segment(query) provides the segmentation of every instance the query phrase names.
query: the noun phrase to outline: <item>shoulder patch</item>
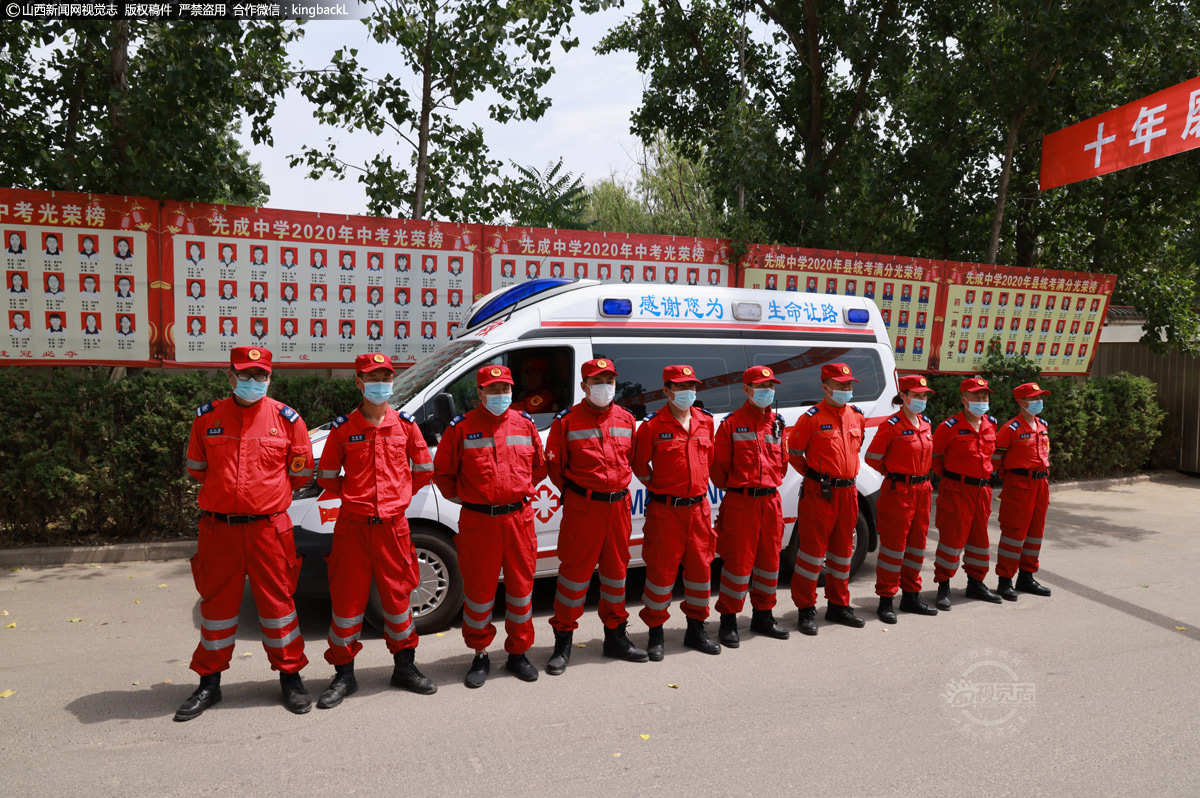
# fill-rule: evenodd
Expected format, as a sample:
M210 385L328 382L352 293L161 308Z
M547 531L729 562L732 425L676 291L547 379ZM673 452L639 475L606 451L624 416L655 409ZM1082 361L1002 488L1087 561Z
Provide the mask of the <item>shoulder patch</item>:
M521 409L520 413L524 418L532 422L533 422L533 420L529 413Z
M1049 426L1048 422L1043 419L1044 418L1038 417L1037 419L1040 424L1047 427Z
M571 411L572 407L567 407L555 415L555 419L559 419L567 415Z
M856 405L851 405L852 410L860 415L865 415L863 410L861 409Z
M347 416L343 415L339 415L332 423L332 428L336 429L338 427L342 424L347 422L348 420Z
M653 411L645 416L644 415L643 422L648 421L652 419L657 415L657 411Z
M285 405L281 405L279 412L281 416L290 422L296 422L300 417L298 413L293 409Z
M206 414L210 412L214 409L213 403L209 402L197 408L195 412L197 417L201 417Z
M900 420L899 414L891 416L887 419L887 423L891 425L896 425Z
M924 415L919 416L925 423L930 424L932 423L930 418Z
M806 411L805 415L812 416L816 415L819 411L818 406L815 405L807 411Z
M709 417L713 417L713 413L704 408L695 408L697 409L701 412L709 416Z
M411 423L415 423L415 419L412 415L405 411L401 410L402 411L398 411L398 416L402 419L406 421Z
M1015 419L1007 426L1011 429L1015 431L1019 428L1019 421Z
M450 423L450 427L454 426L460 422L465 418L465 414L458 414Z
M996 418L995 417L991 415L987 415L988 420L994 425L998 423Z
M944 421L944 425L948 427L953 427L958 423L958 419L953 416Z

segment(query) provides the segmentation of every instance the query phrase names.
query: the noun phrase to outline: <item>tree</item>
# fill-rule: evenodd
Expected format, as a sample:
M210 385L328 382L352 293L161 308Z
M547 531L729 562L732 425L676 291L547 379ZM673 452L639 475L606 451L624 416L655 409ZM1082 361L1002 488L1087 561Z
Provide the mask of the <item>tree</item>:
M291 159L292 166L305 165L314 179L328 175L343 179L353 170L366 190L370 213L470 221L491 221L506 210L497 199L508 194L496 190L501 164L490 156L480 126L456 123L457 110L485 92L489 94L489 116L497 122L541 118L551 101L539 93L554 72L549 63L552 46L557 43L567 52L578 44L578 38L566 38L575 12L574 4L545 0L372 0L375 11L364 21L374 41L394 46L397 60L420 84L415 93L405 88L406 74L372 77L358 59L356 48L338 49L327 68L306 73L300 85L305 96L314 103L318 120L347 129L390 135L410 150L407 159L379 154L367 161L347 160L332 139L322 147L306 147ZM612 4L616 0L582 0L580 7L589 13Z
M582 221L587 200L587 192L581 178L564 169L561 157L556 163L547 163L544 172L538 172L535 168L513 164L519 176L506 188L510 193L507 202L513 213L513 225L558 229L586 229L587 225Z
M302 34L300 28L292 23L219 21L182 24L120 20L111 22L46 22L35 25L16 22L0 27L0 62L7 79L0 87L0 143L6 154L0 166L0 183L17 187L144 195L149 197L254 204L265 199L270 190L235 138L239 116L248 116L254 142L271 142L269 122L290 78L285 46Z

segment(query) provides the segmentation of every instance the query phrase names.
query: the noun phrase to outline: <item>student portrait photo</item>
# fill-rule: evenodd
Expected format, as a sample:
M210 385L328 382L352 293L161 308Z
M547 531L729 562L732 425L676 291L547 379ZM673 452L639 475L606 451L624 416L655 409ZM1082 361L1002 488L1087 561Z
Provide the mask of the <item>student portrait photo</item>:
M449 258L448 272L452 275L458 276L462 274L463 266L462 258L457 256ZM561 269L559 276L562 276Z
M978 355L984 353L984 340L976 340L974 347L974 353Z
M1088 347L1085 343L1079 347L1078 356L1081 358L1086 356Z
M459 289L451 289L448 293L448 303L450 307L461 307L462 301L462 291Z
M84 261L97 261L99 258L99 254L96 248L94 236L84 235L79 238L79 260Z
M837 278L827 278L825 290L826 295L833 295L837 293Z
M188 283L188 290L187 297L188 301L197 302L201 302L205 300L204 281L200 280L190 280Z
M924 329L926 326L926 320L927 316L926 312L918 312L916 320L916 329Z
M134 293L132 277L124 276L118 276L115 278L116 294L117 299L132 299Z
M294 304L297 300L297 283L286 282L281 284L281 297L283 302L289 305Z
M1097 298L1092 300L1090 307L1090 312L1094 313L1099 311L1100 307L1100 299Z
M410 289L406 287L397 287L395 290L395 304L399 306L408 306L410 303Z
M127 261L133 259L133 253L130 240L122 237L115 240L115 255L118 260Z
M422 268L421 270L423 274L435 274L437 271L437 257L433 255L426 255L422 257Z
M969 342L965 339L959 340L958 353L964 355L968 352L968 348Z
M904 353L906 350L906 336L898 336L896 340L895 353Z
M777 290L777 276L773 273L771 273L766 276L765 287L766 290ZM673 282L669 278L667 282ZM669 269L667 274L670 274Z
M368 324L368 340L374 342L378 342L382 340L382 326L380 322L376 321L370 321Z
M339 322L339 337L344 340L352 340L354 337L354 322L350 320L343 320Z
M899 313L899 318L898 327L905 328L909 327L909 311L905 310L901 310Z
M1016 332L1020 330L1020 325L1021 321L1020 317L1015 316L1011 319L1010 326L1010 331Z
M668 284L677 284L677 267L666 267L665 272L665 282ZM774 286L771 278L775 275L769 275L767 284L768 288L773 290Z
M988 328L989 320L989 316L980 316L978 323L978 329L982 330L986 330Z
M424 289L422 292L422 296L421 303L422 307L433 307L437 305L436 292L434 289Z
M266 303L268 295L267 292L267 284L264 282L251 282L251 302L261 304Z
M527 261L526 268L526 277L529 279L534 279L540 276L540 265L538 261Z
M967 290L965 296L965 303L969 305L974 304L975 300L976 292L973 290Z
M905 282L902 286L901 302L910 302L912 298L912 285Z
M339 300L340 304L353 304L355 300L355 286L349 285L342 285L339 290Z
M1061 334L1064 332L1066 323L1065 320L1059 320L1056 325L1055 334Z
M310 299L312 303L323 304L326 302L326 290L324 284L312 284L310 287Z
M1031 310L1035 310L1040 307L1041 297L1040 293L1031 295L1030 308Z
M220 245L219 249L220 255L217 262L224 267L234 267L236 264L236 250L234 245L226 243Z
M265 341L267 337L266 322L266 318L251 318L251 337L255 340L259 342Z
M1015 341L1007 341L1005 352L1006 355L1012 355L1016 353L1016 346Z
M874 299L875 293L875 281L865 281L864 286L864 291L863 295L865 298Z
M187 253L186 261L194 266L203 266L203 243L199 242L188 242L186 246Z
M1043 356L1045 352L1045 342L1038 342L1036 346L1035 355L1039 357Z
M382 254L378 252L368 253L368 271L382 271Z
M1043 319L1041 326L1041 334L1049 333L1051 325L1051 319Z
M1055 357L1058 355L1060 347L1059 343L1052 343L1050 351L1050 356Z
M890 309L881 309L881 315L885 326L890 326L891 317L890 313L891 313Z
M1026 333L1034 333L1036 326L1036 319L1031 317L1027 320L1025 328Z
M1067 343L1065 347L1064 352L1064 357L1071 357L1074 349L1074 344Z
M63 284L63 278L61 273L48 272L43 274L44 286L44 294L48 296L53 296L60 297L64 295Z
M57 235L53 233L47 233L43 235L43 255L50 257L61 257L62 253L59 244L59 239Z
M1056 306L1056 297L1050 294L1047 299L1046 307L1047 311L1054 311Z
M971 329L972 321L973 316L969 315L963 315L961 322L961 328L965 330Z
M605 280L611 279L611 264L600 264L598 267L598 279Z
M620 278L622 283L632 283L633 279L633 267L628 265L623 265L620 270Z
M699 269L689 268L686 273L687 279L687 285L694 286L699 286Z
M20 232L11 231L6 233L7 250L7 254L12 255L23 255L26 251L24 243L24 234Z
M129 314L120 314L118 317L118 327L116 332L119 337L126 338L134 336L135 332L135 320L133 315Z
M297 252L295 248L283 248L281 251L281 267L290 270L295 268L297 264Z
M588 264L578 262L574 264L574 277L578 279L585 279L588 275Z
M409 337L409 322L405 321L397 321L395 324L395 338L398 340L407 340Z
M382 304L382 289L376 285L368 289L368 304L372 306L378 306Z
M296 320L290 319L283 319L281 323L281 334L282 338L289 340L295 339L296 335Z
M98 318L96 313L84 313L81 318L82 324L82 331L85 336L99 336L101 332Z
M818 289L818 280L815 276L811 276L806 279L806 292L811 293L815 293Z
M788 275L786 279L786 283L785 292L798 292L798 277L795 275ZM868 283L869 287L870 285L873 291L873 283Z
M460 326L460 322L449 322L447 333L448 337L453 338L456 334Z
M992 296L992 292L988 291L984 291L982 297L982 305L986 307L991 305Z
M1023 356L1027 356L1030 354L1031 344L1029 341L1024 341L1021 346L1020 353Z
M930 295L930 290L928 286L922 286L920 289L918 303L928 303Z
M422 338L426 340L434 340L436 337L436 325L432 322L426 322L422 324Z
M1005 292L1001 292L999 295L998 307L1006 307L1008 304L1009 293Z
M846 282L846 287L845 294L849 296L855 296L857 291L857 285L856 280L852 279L848 279Z
M326 338L325 322L320 319L312 319L310 329L312 338L321 339Z
M327 268L325 258L325 251L322 249L313 249L310 254L310 268L322 270Z
M1024 307L1025 296L1026 295L1022 293L1018 293L1015 298L1014 303L1014 307L1019 309Z
M501 278L511 278L515 277L515 261L511 260L501 260Z
M563 278L565 268L563 263L559 262L551 262L551 278Z
M23 311L9 311L9 334L18 337L28 337L30 334L30 329L28 325L28 315Z
M1070 334L1073 335L1078 334L1080 327L1080 321L1072 321L1070 329Z
M654 282L656 279L656 268L653 266L643 266L643 280L647 282Z
M187 320L188 328L187 336L190 338L200 338L205 336L205 321L204 317L196 316L189 316Z
M992 328L996 331L1002 331L1004 328L1004 316L997 316L995 319L994 328Z
M91 274L80 274L80 291L82 295L88 298L95 299L99 299L98 281L96 276Z
M918 337L914 339L913 354L918 355L923 354L924 337Z
M894 294L894 284L890 282L885 282L883 286L883 292L882 299L885 301L892 301ZM968 303L973 301L973 295L969 294Z
M265 261L265 249L259 245L252 248L252 260L250 266L258 268L264 268L268 265Z
M1084 331L1086 335L1090 335L1094 328L1094 323L1090 321L1085 324Z
M219 286L219 300L224 301L236 301L236 283L233 281L220 281Z
M63 325L63 319L62 314L54 312L46 314L47 330L48 334L56 336L61 336L65 335L66 331Z
M1076 302L1075 311L1079 312L1083 311L1086 301L1085 297L1079 297ZM1067 301L1069 302L1069 298Z
M339 268L343 271L355 271L355 253L351 251L341 251L339 254Z
M236 337L236 321L234 317L227 316L223 316L219 318L220 334L221 338L232 338Z
M395 259L395 270L399 272L410 272L410 256L407 254L400 254L396 254Z

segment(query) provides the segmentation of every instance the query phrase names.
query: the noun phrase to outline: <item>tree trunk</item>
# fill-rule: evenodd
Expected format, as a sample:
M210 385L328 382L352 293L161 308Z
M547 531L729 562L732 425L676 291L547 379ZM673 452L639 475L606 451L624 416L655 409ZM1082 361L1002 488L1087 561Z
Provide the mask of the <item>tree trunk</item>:
M1002 170L1000 177L988 251L987 263L994 265L997 258L1000 232L1002 225L1011 169L1019 126L1024 113L1010 121Z
M128 66L129 24L128 20L118 20L114 24L110 58L109 84L110 92L109 117L116 170L114 176L113 188L116 193L123 194L128 193L127 154L130 139L127 127L125 104L128 92Z
M78 128L84 91L89 75L90 63L94 53L94 43L91 37L77 30L76 35L80 37L76 64L69 89L68 107L64 134L63 151L66 156L65 160L73 163L77 161L77 156L74 150L78 135ZM75 175L70 188L79 189L78 175Z
M1036 181L1029 175L1020 175L1019 182L1021 186L1017 201L1016 235L1015 239L1016 253L1015 266L1030 268L1036 266L1038 238L1037 212L1038 192Z
M819 20L815 0L805 0L806 31L810 80L810 92L811 114L805 139L805 160L807 175L813 182L811 189L811 198L813 202L813 218L822 218L825 200L824 180L820 178L824 156L823 103L823 88L825 72L819 46Z
M425 47L422 56L422 92L418 139L418 153L412 209L412 219L423 219L428 167L429 130L433 104L432 91L432 54L436 23L436 5L431 8L427 21L427 33Z

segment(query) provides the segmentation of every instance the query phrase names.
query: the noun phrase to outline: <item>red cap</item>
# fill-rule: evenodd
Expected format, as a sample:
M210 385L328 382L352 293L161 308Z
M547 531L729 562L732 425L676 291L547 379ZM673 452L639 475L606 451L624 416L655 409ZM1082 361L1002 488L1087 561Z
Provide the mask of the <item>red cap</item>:
M699 378L693 368L687 365L671 365L663 368L663 376L664 384L686 382L700 382Z
M255 368L261 368L271 374L272 370L272 352L266 348L255 346L236 346L231 351L231 367L235 370L240 371Z
M543 372L549 372L550 368L549 359L538 357L536 358L530 358L524 361L522 365L522 372L536 371Z
M901 391L907 391L919 393L935 393L928 385L927 378L921 375L904 375L899 378L899 386Z
M505 383L510 385L514 384L509 368L504 366L496 365L484 366L477 370L476 378L478 387L482 388L495 383Z
M603 358L586 361L581 368L581 374L584 379L606 373L616 376L620 375L615 369L613 361Z
M766 383L780 383L781 381L775 377L773 370L768 367L760 366L755 366L744 371L742 380L744 385L748 385Z
M357 373L365 373L381 369L385 369L394 373L395 370L390 360L386 355L378 353L359 354L355 360L355 369Z
M970 377L963 380L960 385L960 392L969 392L983 390L991 393L992 391L988 384L987 380L981 377Z
M844 382L859 381L852 374L850 367L844 363L837 362L823 365L821 369L821 380L832 379L837 382Z
M1048 395L1052 392L1040 388L1039 384L1035 383L1027 383L1017 386L1013 391L1014 398L1019 399L1027 399L1037 396Z

